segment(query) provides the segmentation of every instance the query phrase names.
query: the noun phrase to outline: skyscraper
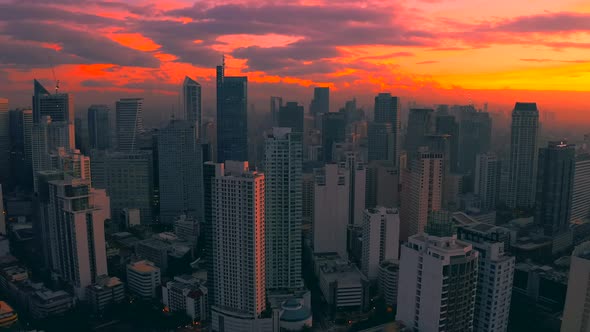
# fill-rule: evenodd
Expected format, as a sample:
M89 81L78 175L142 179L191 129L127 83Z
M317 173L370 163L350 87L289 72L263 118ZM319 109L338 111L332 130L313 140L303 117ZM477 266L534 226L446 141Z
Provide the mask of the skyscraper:
M270 98L270 109L272 124L274 126L279 126L278 122L279 120L279 112L281 107L283 106L282 97L272 96Z
M296 102L287 102L286 105L280 107L278 115L278 127L291 128L293 132L304 133L304 112L303 107Z
M539 114L536 103L525 103L517 102L512 114L510 157L509 186L507 201L507 205L511 208L530 208L534 205L535 199L535 192L538 151L538 140Z
M396 160L396 141L394 132L391 123L378 123L374 122L369 124L368 129L368 161L391 161L395 166Z
M183 104L185 116L186 120L192 123L196 123L195 127L197 130L197 134L200 138L200 127L202 123L202 118L201 85L197 82L190 78L191 77L186 76L183 83Z
M211 301L215 298L215 282L216 280L214 276L214 243L215 239L213 234L214 212L213 187L215 184L215 178L220 177L224 175L224 164L216 163L210 161L203 163L203 167L204 209L204 220L203 235L201 238L204 244L204 251L207 273L207 286Z
M265 141L265 165L266 221L266 275L267 289L280 289L284 290L300 288L303 286L301 267L302 247L301 231L302 221L302 135L298 132L294 132L289 128L275 128Z
M215 296L212 308L212 329L219 332L230 331L256 331L263 330L257 325L261 314L266 308L265 227L265 179L264 174L248 170L248 162L227 161L225 165L225 174L215 178L213 188L213 206L214 262Z
M491 143L492 121L487 112L478 112L472 104L467 106L457 106L459 114L458 147L458 170L456 171L467 175L469 191L473 189L473 178L475 171L476 155L489 152Z
M458 238L470 244L480 253L478 266L479 276L477 282L477 291L474 315L474 330L484 332L507 332L508 325L515 265L515 257L507 254L504 250L505 244L500 239L493 226L485 224L480 224L472 227L458 228Z
M88 109L88 123L89 145L91 149L107 150L110 146L110 130L109 107L106 105L91 105Z
M331 164L327 164L321 169L317 169L315 173L314 189L313 228L313 247L316 254L323 253L336 252L342 257L347 257L347 232L350 220L349 215L350 211L349 207L350 185L349 169L345 165Z
M391 124L392 136L391 155L396 166L399 165L400 143L400 136L401 126L400 117L401 107L399 97L392 97L390 93L380 93L375 97L374 116L374 123L387 123Z
M10 167L10 121L8 107L8 99L4 98L0 98L0 183L6 184L11 176Z
M585 332L590 330L590 321L588 318L590 315L590 300L587 295L590 290L590 242L584 242L575 248L572 254L571 259L568 283L567 284L567 292L561 327L561 331L581 331Z
M85 298L85 288L95 282L97 276L107 275L106 251L104 229L104 221L110 217L109 210L109 200L104 190L92 189L88 180L71 180L57 180L49 182L49 213L50 235L52 246L52 253L54 268L62 278L73 286L76 295L80 300Z
M361 270L366 277L370 280L377 280L379 276L379 267L381 263L386 260L399 260L399 248L400 222L398 210L390 208L377 207L364 210L364 219L362 227L362 249Z
M345 138L346 130L346 121L344 113L323 113L322 118L322 144L324 155L323 157L325 162L333 162L333 143L344 142Z
M58 93L52 94L46 89L36 80L34 80L34 94L32 98L33 110L33 123L39 123L44 116L50 116L53 122L64 122L73 127L75 114L74 108L73 97L66 93Z
M495 210L497 199L499 192L501 167L498 158L492 153L485 154L478 154L476 157L474 189L474 193L480 197L482 209L487 210Z
M366 184L366 208L373 208L377 206L389 207L390 208L400 206L400 197L399 193L400 177L399 169L395 167L393 162L385 161L374 161L369 163L367 167Z
M116 125L118 150L124 152L129 152L138 150L138 143L139 135L144 132L142 115L143 107L143 98L123 98L116 102Z
M570 221L575 163L575 146L562 142L549 142L547 147L539 149L538 169L536 191L536 212L535 219L538 224L543 227L545 235L553 237L568 230Z
M408 160L416 159L419 147L426 146L425 136L433 134L435 130L434 110L430 109L410 109L409 117L408 118L407 131L405 143Z
M458 240L454 237L437 237L426 234L419 234L410 237L407 243L401 247L397 306L398 310L396 319L402 321L407 327L424 332L466 332L473 331L473 324L478 272L478 252L474 250L471 244Z
M427 222L429 213L441 209L442 205L444 169L444 158L442 153L423 151L419 153L418 158L412 162L410 170L404 176L404 181L403 186L407 193L402 196L402 214L401 237L402 241L413 235L423 232Z
M217 67L217 161L223 164L226 160L243 161L248 161L248 136L247 113L247 77L237 77L225 76L225 63Z
M330 112L330 91L329 87L314 87L314 95L310 105L310 113L313 115L325 114Z
M571 216L571 221L578 221L590 217L590 154L580 154L576 158L573 186Z
M196 123L182 120L171 120L168 125L160 130L158 139L159 173L160 216L163 223L171 223L183 213L200 221L204 218L203 207L202 148L198 141Z

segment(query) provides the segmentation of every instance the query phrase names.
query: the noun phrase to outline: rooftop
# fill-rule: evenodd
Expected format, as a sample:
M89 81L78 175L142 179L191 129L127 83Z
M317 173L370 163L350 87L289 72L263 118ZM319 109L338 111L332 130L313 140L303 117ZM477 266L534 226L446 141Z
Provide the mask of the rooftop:
M142 273L151 273L153 272L161 270L153 264L155 263L153 263L147 260L142 260L140 261L135 262L128 264L128 268L136 271Z

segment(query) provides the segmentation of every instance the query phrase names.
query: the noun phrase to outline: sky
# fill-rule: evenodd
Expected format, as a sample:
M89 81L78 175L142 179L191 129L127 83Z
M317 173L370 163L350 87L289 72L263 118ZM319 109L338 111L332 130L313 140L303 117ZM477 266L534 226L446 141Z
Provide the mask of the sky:
M314 86L331 86L334 110L348 99L357 96L360 105L370 108L376 92L389 92L422 105L445 103L489 103L494 110L508 112L515 101L536 101L542 111L555 112L561 121L590 124L590 0L368 0L364 1L292 0L273 1L259 0L184 0L162 1L140 0L0 0L0 96L8 97L13 107L30 105L33 77L50 87L54 85L54 75L60 82L60 90L74 94L78 111L92 103L113 104L118 97L146 97L146 107L164 117L178 111L180 86L186 74L202 84L206 111L213 108L215 67L225 53L227 75L248 75L250 100L261 111L267 110L269 95L276 95L308 105Z

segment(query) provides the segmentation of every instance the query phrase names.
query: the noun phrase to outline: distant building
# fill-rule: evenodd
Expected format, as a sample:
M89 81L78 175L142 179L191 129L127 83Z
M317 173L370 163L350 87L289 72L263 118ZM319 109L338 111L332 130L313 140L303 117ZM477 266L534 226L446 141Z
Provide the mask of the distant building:
M383 161L374 161L367 164L366 187L366 208L373 208L377 206L390 207L400 207L400 202L399 186L400 184L400 174L399 169L395 166L393 162Z
M458 332L473 331L474 312L476 296L478 269L478 252L474 250L471 244L458 240L454 237L436 237L425 234L418 234L410 237L407 243L402 247L401 252L397 306L398 310L396 319L402 321L407 327L424 332L436 332L441 331Z
M544 230L546 236L554 237L569 230L572 202L573 185L575 166L575 146L562 142L549 142L548 147L539 149L538 164L538 169L536 189L536 211L535 220Z
M375 123L385 123L390 124L391 127L390 142L388 150L389 152L388 159L394 162L395 166L399 166L399 159L401 144L400 140L401 128L401 110L400 99L397 97L392 97L390 93L380 93L375 97L374 120ZM383 160L381 159L369 159L372 160Z
M200 129L202 124L202 108L201 85L197 82L190 78L191 77L186 76L183 82L183 103L185 120L193 124L196 129L197 137L201 137Z
M391 123L370 123L368 126L368 161L375 161L379 160L390 161L395 165L396 161L395 149L396 147L395 136L392 125Z
M286 105L280 107L278 115L278 127L291 128L292 132L304 133L304 112L303 107L296 102L287 102Z
M122 152L131 152L139 150L138 141L140 135L144 132L143 123L143 98L123 98L116 102L116 126L118 150Z
M499 159L493 154L487 153L485 154L480 154L476 155L474 186L474 193L479 196L482 205L481 207L486 211L495 210L498 198L498 194L500 190L500 175L501 169Z
M590 290L589 282L590 268L590 242L585 242L575 248L572 254L569 275L569 279L567 283L567 295L562 320L561 331L583 331L585 332L590 330L590 322L588 318L590 315L590 299L586 296Z
M363 274L370 280L377 280L379 276L380 263L385 260L399 260L399 247L400 225L399 213L397 209L379 207L365 210L364 215L364 222L362 226L362 256L361 265Z
M536 103L523 103L517 102L512 114L510 157L509 186L508 190L507 205L511 208L531 208L535 202L537 171L538 147L539 114Z
M235 77L225 76L225 63L217 67L217 76L216 80L217 92L217 162L223 163L227 160L248 161L248 135L247 112L247 77Z
M89 147L92 149L105 150L110 148L110 136L111 132L110 125L110 111L108 105L91 105L88 109L87 119L88 123Z
M278 126L279 116L280 109L283 105L282 97L275 96L271 96L270 99L270 110L272 122L272 126Z
M322 113L322 145L324 154L323 159L326 162L330 162L334 161L333 156L333 147L334 143L345 142L346 124L345 113Z
M173 312L183 312L195 322L204 321L209 319L209 304L208 293L203 281L197 279L191 276L175 276L173 281L169 281L162 288L162 302Z
M314 87L314 94L309 110L312 115L316 115L328 113L330 112L330 91L329 87Z
M125 293L124 284L116 277L102 276L97 279L96 283L87 287L86 292L86 300L91 306L94 312L101 312L109 305L122 302L125 298Z
M590 218L590 154L584 154L577 156L575 165L572 196L571 215L570 217L571 221L580 221L586 218Z
M4 98L0 98L0 182L6 184L9 179L11 174L10 165L10 122L10 118L8 108L8 99Z
M411 161L416 159L417 153L420 147L427 145L425 139L426 136L435 132L435 125L434 110L430 109L410 109L407 125L405 144L405 149L408 155L408 160Z

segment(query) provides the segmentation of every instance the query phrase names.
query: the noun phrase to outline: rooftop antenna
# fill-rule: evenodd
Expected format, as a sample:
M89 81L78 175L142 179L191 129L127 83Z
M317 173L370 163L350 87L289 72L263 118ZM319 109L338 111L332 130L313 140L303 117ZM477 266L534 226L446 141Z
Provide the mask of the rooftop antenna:
M51 56L48 56L49 63L52 71L53 77L55 84L55 94L58 94L59 88L59 80L56 79L56 77L53 62L51 58Z

